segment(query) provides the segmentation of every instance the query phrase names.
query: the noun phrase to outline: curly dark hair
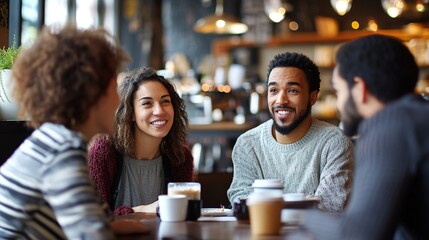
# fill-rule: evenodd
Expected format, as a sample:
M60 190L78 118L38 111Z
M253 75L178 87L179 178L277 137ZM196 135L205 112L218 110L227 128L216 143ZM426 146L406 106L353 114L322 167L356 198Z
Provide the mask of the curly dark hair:
M185 161L185 157L183 152L183 148L187 143L187 131L188 117L185 108L185 104L183 100L176 91L175 86L163 77L157 74L156 71L151 68L142 67L134 70L124 77L119 86L120 103L117 112L116 111L115 123L117 127L113 136L113 141L116 149L121 152L134 157L134 145L135 141L134 136L136 126L132 120L132 116L134 112L133 101L135 93L141 84L151 81L159 82L168 90L172 103L174 111L174 121L170 131L164 138L160 147L160 152L168 157L172 161L173 165L179 165Z
M86 121L89 116L89 110L106 91L111 81L115 80L120 69L129 59L128 55L120 45L116 44L112 36L103 29L79 30L74 25L67 25L63 29L57 30L45 28L39 34L36 40L30 48L22 50L13 66L13 78L14 82L13 97L20 103L20 114L29 118L28 126L36 128L45 122L58 123L71 128Z
M374 34L343 44L338 50L335 58L339 73L347 82L350 89L355 83L355 77L361 77L365 82L370 92L379 100L385 103L395 100L406 94L414 92L419 74L419 69L411 52L400 40L393 37L378 34Z
M302 54L293 52L284 52L286 53L281 53L274 56L274 57L270 62L268 66L267 79L268 79L271 72L274 68L279 67L295 67L301 69L305 73L307 80L309 84L309 91L311 92L316 91L320 91L320 82L321 82L319 69L315 63L308 57Z

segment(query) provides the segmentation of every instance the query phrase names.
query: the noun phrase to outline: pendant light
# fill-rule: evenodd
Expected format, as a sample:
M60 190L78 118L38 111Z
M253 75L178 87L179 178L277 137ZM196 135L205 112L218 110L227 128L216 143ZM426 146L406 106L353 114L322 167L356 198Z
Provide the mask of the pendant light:
M217 0L216 5L215 14L199 19L194 26L194 30L197 32L207 34L211 33L216 34L241 34L247 32L248 28L246 24L242 23L232 16L223 13L223 0Z
M284 19L286 12L292 11L293 10L293 6L285 1L286 0L264 0L264 8L265 12L271 21L278 23Z
M419 19L428 17L429 9L429 0L381 0L383 8L388 15L392 18L403 17L407 19Z
M330 1L332 6L337 13L342 16L346 14L351 8L352 4L352 0L332 0Z
M383 8L386 12L391 18L395 18L402 14L403 10L404 10L405 4L403 0L381 0Z

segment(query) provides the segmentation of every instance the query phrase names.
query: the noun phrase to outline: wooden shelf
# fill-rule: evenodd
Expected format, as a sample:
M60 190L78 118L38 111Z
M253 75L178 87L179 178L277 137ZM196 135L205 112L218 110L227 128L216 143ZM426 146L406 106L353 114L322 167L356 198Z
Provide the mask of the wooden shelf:
M255 126L255 124L247 123L239 125L238 125L233 122L227 121L223 121L225 122L214 122L210 124L195 124L189 125L189 130L192 131L243 131L243 132Z
M380 30L376 32L363 30L349 31L345 31L333 36L326 36L320 35L314 32L300 33L292 33L287 35L275 36L266 42L264 43L260 43L244 40L242 38L236 37L214 40L212 46L212 56L219 56L224 54L228 54L231 49L244 47L247 48L268 48L277 47L285 45L298 44L309 44L332 43L338 43L352 40L361 37L373 34L382 34L396 37L404 41L408 41L414 38L429 38L429 29L425 29L416 34L412 34L404 30L398 29L393 30Z

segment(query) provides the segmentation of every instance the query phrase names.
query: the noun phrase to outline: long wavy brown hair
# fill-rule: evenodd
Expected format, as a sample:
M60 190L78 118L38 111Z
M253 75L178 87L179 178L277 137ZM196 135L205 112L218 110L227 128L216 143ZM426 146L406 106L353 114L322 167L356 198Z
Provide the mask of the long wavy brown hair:
M45 28L39 35L31 47L22 51L13 65L13 78L14 83L13 96L20 105L20 114L29 118L28 125L36 128L45 122L59 123L69 128L86 121L89 116L89 110L106 91L110 82L115 79L120 69L129 59L125 51L113 38L109 33L102 29L78 30L74 25L69 25L59 30Z
M120 103L115 117L116 129L113 135L113 142L117 150L130 156L134 156L135 138L136 125L132 120L132 116L134 112L133 102L134 96L140 85L150 81L160 82L168 91L171 98L174 111L174 117L173 124L168 134L164 137L160 146L160 150L161 154L166 155L174 166L184 163L185 159L183 148L187 143L187 127L188 119L183 99L178 94L174 85L162 76L158 75L154 69L143 67L134 70L124 77L119 86L118 91L120 99Z

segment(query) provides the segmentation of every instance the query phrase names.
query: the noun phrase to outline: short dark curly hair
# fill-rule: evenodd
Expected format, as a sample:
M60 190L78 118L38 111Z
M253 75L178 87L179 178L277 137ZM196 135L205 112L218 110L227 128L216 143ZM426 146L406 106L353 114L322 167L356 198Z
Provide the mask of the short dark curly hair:
M174 117L173 124L170 131L164 138L161 144L160 150L162 154L166 154L167 156L172 162L174 166L181 164L186 160L183 152L183 148L187 143L187 127L188 119L184 101L177 92L173 84L162 76L157 74L153 68L142 67L134 70L127 74L121 82L119 86L119 91L120 102L115 119L116 129L113 136L113 141L117 150L130 156L134 156L134 151L136 124L131 120L134 112L134 97L141 84L152 81L159 82L167 89L170 96L174 111Z
M315 63L308 57L300 53L292 52L285 52L275 55L274 57L270 62L268 66L267 79L268 79L271 72L274 68L279 67L295 67L301 69L305 74L307 78L309 85L309 91L311 92L316 91L320 91L320 82L321 82L319 69Z
M418 79L419 69L414 57L406 45L400 40L396 38L379 34L373 34L344 44L340 47L336 54L335 60L339 71L339 75L347 81L349 88L353 86L355 81L355 77L361 77L365 82L370 92L379 100L385 103L395 100L408 93L414 92Z
M13 96L20 105L20 114L29 118L29 125L36 128L45 122L58 123L70 128L77 124L83 123L89 116L89 110L106 91L110 82L115 80L120 69L130 59L122 47L116 44L112 36L103 29L80 30L72 25L68 25L59 30L46 28L41 31L33 44L27 49L22 50L13 66L12 78L14 81Z

